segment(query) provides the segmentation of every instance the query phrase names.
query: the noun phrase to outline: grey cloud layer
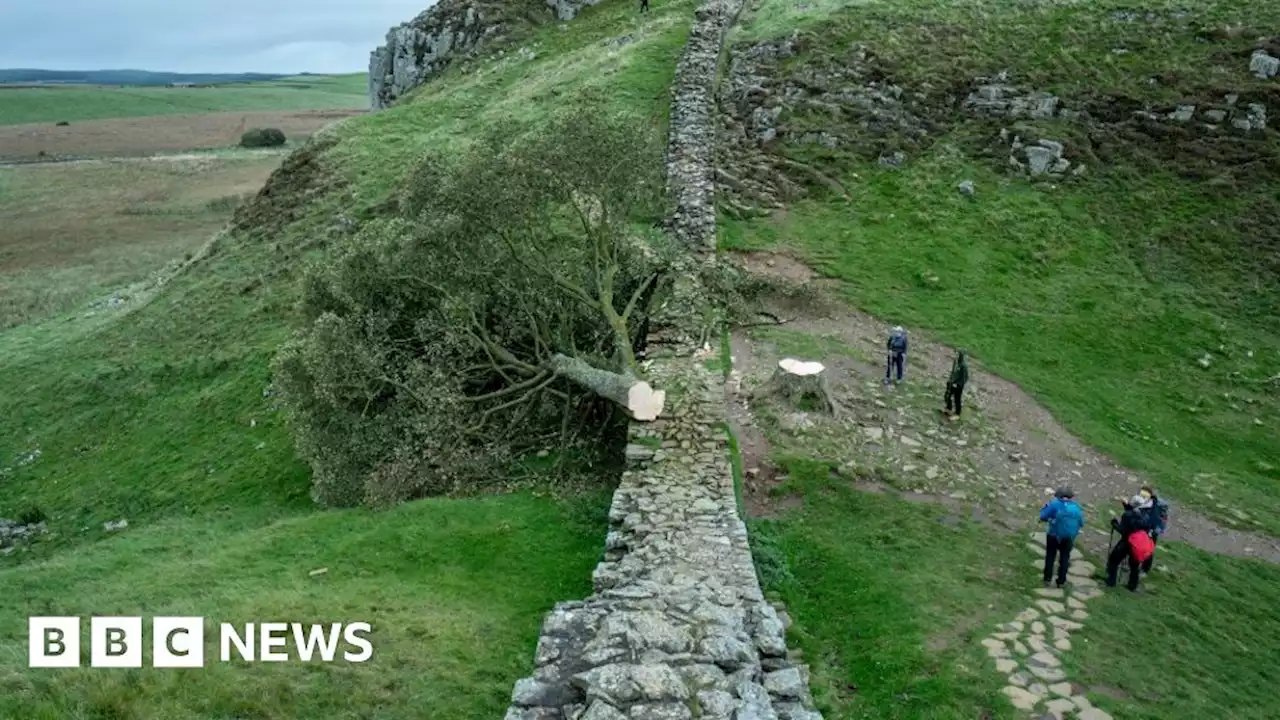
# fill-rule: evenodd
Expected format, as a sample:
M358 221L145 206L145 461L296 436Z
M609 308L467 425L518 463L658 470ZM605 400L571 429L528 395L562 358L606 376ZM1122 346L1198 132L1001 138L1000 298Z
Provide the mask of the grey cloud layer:
M0 0L0 66L77 70L130 68L184 72L352 72L366 69L368 53L382 42L388 27L410 19L432 4L434 0L149 0Z

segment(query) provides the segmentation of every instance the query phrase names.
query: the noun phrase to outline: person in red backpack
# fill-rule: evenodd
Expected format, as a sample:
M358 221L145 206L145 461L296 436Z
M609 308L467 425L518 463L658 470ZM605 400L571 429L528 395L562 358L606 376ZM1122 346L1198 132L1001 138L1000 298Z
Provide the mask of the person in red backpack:
M1129 576L1127 586L1130 591L1136 592L1139 584L1141 562L1135 555L1130 537L1136 533L1145 534L1151 529L1148 512L1151 501L1138 494L1123 504L1124 512L1118 520L1113 517L1111 521L1112 527L1120 536L1111 551L1107 561L1106 580L1107 587L1114 587L1117 583L1117 576L1120 563L1127 558L1129 559Z

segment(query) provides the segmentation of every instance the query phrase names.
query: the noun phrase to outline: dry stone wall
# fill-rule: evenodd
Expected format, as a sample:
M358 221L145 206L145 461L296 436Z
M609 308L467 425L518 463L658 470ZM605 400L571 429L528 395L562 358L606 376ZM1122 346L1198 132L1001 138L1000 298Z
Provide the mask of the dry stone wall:
M812 708L807 669L785 645L786 617L764 598L753 565L745 526L738 513L726 438L723 378L707 369L700 350L704 333L696 261L714 261L715 213L713 198L714 85L723 38L741 9L742 0L708 0L699 8L673 87L670 139L667 158L668 190L676 203L667 228L689 250L690 264L652 320L646 360L650 382L669 393L665 415L652 423L632 423L627 451L628 466L611 504L605 556L593 574L594 593L584 600L559 603L545 619L535 655L535 672L515 683L507 720L822 720Z

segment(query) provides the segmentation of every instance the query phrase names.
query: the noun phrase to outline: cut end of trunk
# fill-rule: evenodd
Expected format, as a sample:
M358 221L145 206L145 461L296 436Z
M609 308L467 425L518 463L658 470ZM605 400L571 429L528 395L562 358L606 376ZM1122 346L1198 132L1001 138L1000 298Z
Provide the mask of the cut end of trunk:
M824 371L825 367L822 363L814 361L804 361L791 358L786 358L778 362L779 367L785 372L791 375L802 376L807 376L818 375Z
M635 420L648 422L656 419L661 413L665 406L665 390L655 390L646 382L641 381L631 386L628 391L626 408Z

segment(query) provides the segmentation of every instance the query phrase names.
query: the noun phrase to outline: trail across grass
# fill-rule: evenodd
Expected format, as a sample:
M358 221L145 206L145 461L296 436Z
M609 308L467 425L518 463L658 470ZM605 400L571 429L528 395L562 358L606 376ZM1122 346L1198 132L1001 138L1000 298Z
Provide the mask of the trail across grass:
M832 172L850 189L851 201L807 199L768 219L722 220L721 244L730 249L792 248L827 275L845 280L852 303L888 322L922 327L1035 395L1078 436L1126 465L1151 473L1171 496L1239 527L1280 534L1280 395L1280 309L1275 298L1274 242L1276 135L1255 133L1233 161L1214 154L1227 140L1205 140L1191 133L1123 134L1094 119L1081 124L1030 119L985 121L949 106L932 108L948 129L894 172L842 149L784 143L778 150ZM745 43L788 34L793 23L806 30L804 53L788 62L783 73L835 63L854 46L866 46L890 82L911 93L930 87L955 87L962 97L975 79L1007 70L1014 84L1054 93L1072 108L1100 98L1155 107L1174 102L1222 103L1229 93L1266 100L1269 86L1246 71L1250 49L1280 15L1245 2L1143 3L1141 8L1033 3L1010 7L915 0L893 4L875 0L852 8L817 2L800 16L784 2L765 2L746 18L734 41ZM1004 171L1005 156L992 145L999 128L1030 129L1079 150L1089 172L1079 179L1035 184ZM795 105L780 117L838 123ZM956 190L964 179L976 182L972 198ZM1232 174L1252 167L1261 171L1246 182Z
M1150 472L1171 496L1236 523L1226 508L1243 508L1269 532L1280 532L1280 497L1273 492L1280 468L1275 428L1280 422L1280 407L1267 379L1280 372L1280 328L1213 292L1151 279L1137 268L1127 250L1134 234L1155 232L1171 219L1195 215L1204 223L1232 208L1208 205L1186 184L1159 177L1126 189L1146 201L1139 205L1105 182L1076 189L1039 188L996 176L939 148L898 173L862 167L852 203L802 201L779 220L724 221L723 241L730 248L794 247L826 274L845 280L850 301L889 322L925 327L951 346L963 347L992 370L1029 390L1077 435L1127 465ZM983 196L971 201L954 190L962 178L977 178ZM1197 362L1208 351L1216 358L1207 369Z
M1016 611L1022 554L998 551L1012 541L991 544L984 528L965 519L948 518L947 508L856 491L847 480L832 480L826 463L782 458L782 469L791 479L776 492L802 497L804 505L775 519L750 523L753 551L767 591L779 593L797 623L792 636L814 667L813 690L832 720L859 718L915 718L968 720L985 711L992 718L1013 718L1012 708L998 691L1004 680L988 670L979 641L986 626Z

